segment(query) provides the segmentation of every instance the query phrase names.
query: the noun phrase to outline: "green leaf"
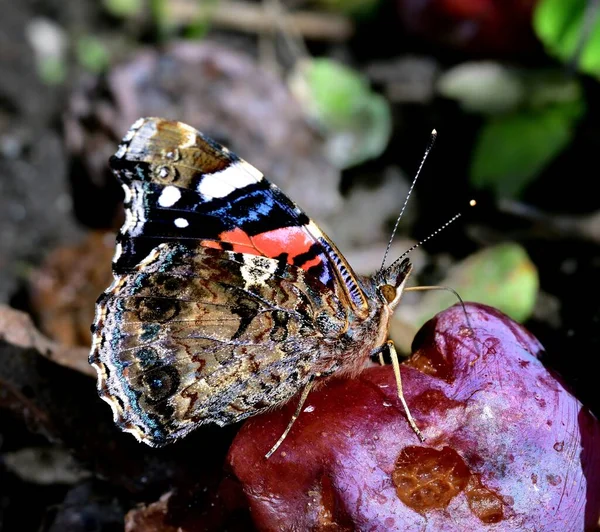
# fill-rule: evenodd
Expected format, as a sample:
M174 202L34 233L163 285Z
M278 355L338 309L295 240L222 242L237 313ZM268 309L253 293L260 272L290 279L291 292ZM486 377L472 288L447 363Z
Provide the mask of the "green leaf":
M158 32L158 36L160 40L167 40L174 32L177 27L177 23L173 19L170 7L171 7L167 0L149 0L150 4L150 11Z
M76 49L76 53L79 63L88 70L95 73L99 73L103 71L108 67L109 61L109 54L103 42L95 37L91 36L84 36L77 41Z
M210 29L213 13L218 6L219 0L201 0L199 3L199 11L195 19L190 21L190 23L185 30L185 37L189 39L200 40L207 34Z
M355 116L365 104L370 92L365 79L353 70L337 62L327 59L314 59L307 66L307 78L312 94L312 104L317 117L327 125L336 126L342 126L351 125Z
M527 87L519 71L491 61L461 63L441 75L437 82L437 90L444 97L458 101L465 111L492 114L513 110L525 100Z
M63 83L67 76L67 66L64 58L55 56L49 56L38 59L37 68L38 74L44 83L48 85L59 85Z
M454 266L441 284L456 290L463 300L482 303L495 307L517 321L522 322L532 315L539 289L539 281L537 269L530 259L523 247L515 243L506 243L479 251ZM417 328L438 312L456 303L458 298L450 292L437 290L427 292L421 301L410 313L410 323ZM404 320L408 314L404 311Z
M576 122L585 109L582 101L577 101L490 118L483 127L476 142L470 173L471 182L475 187L492 189L498 196L513 197L520 195L527 186L552 159L570 143Z
M539 289L539 279L537 269L530 259L523 247L515 243L505 243L477 252L454 266L440 285L454 289L464 301L478 302L497 308L519 322L525 321L533 312ZM404 353L410 353L410 346L415 334L421 326L439 312L459 302L455 295L446 290L432 290L427 292L419 302L411 305L401 304L393 315L390 334L398 349Z
M340 168L346 168L378 156L385 150L391 135L392 126L390 106L384 98L371 90L366 79L357 72L350 68L329 59L315 59L301 63L291 78L290 86L309 116L322 126L327 138L325 151L329 159Z
M540 0L535 9L533 21L534 30L550 54L565 62L572 62L579 53L577 66L581 71L596 76L600 76L600 9L595 2L584 0Z
M378 157L386 148L392 133L392 126L391 109L386 99L382 96L378 94L372 93L371 96L365 104L364 133L359 140L362 144L361 148L351 165L358 164L366 160Z
M103 3L105 10L115 17L122 18L126 18L131 17L140 13L144 6L144 0L103 0Z

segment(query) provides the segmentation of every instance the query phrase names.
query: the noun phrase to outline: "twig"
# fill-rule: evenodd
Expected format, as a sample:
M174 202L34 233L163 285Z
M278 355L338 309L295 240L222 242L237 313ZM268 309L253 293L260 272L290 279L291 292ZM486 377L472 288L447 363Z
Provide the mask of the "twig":
M187 23L192 20L196 21L205 17L216 27L236 30L249 33L271 33L277 31L279 26L292 27L298 34L307 39L330 41L345 41L354 33L354 26L348 18L339 15L306 11L296 11L283 14L283 20L278 20L272 10L266 9L261 5L242 1L220 1L206 9L196 0L173 0L168 3L168 12L172 22L179 23Z
M549 214L542 211L531 206L517 201L504 199L499 201L498 205L499 211L537 223L558 234L583 238L600 243L600 211L588 215L576 216Z

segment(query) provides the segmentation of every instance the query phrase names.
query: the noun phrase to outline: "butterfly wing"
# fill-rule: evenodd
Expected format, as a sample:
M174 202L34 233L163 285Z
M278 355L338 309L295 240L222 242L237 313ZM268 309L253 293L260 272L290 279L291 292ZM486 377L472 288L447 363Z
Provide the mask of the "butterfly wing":
M155 119L145 119L136 124L111 162L126 191L126 220L119 236L113 265L114 283L98 300L90 362L97 368L99 394L111 405L117 424L150 445L162 445L182 436L200 424L212 421L222 425L246 418L290 398L307 383L325 342L334 341L348 326L348 299L352 297L352 287L339 281L346 275L353 279L341 256L328 240L293 203L248 164L183 124Z
M346 314L338 299L330 292L323 292L319 282L305 275L302 269L289 266L277 260L208 248L166 243L158 246L137 266L125 273L116 275L113 285L98 302L92 361L98 370L100 395L111 405L119 426L151 445L161 445L180 437L202 423L213 422L223 425L241 420L288 399L306 384L319 352L319 343L327 340L334 328L341 332L346 327ZM329 327L325 332L314 326L322 312L327 313Z
M283 257L288 264L302 268L347 302L359 315L367 312L368 304L349 265L335 246L307 215L254 167L186 124L155 118L144 118L134 124L111 160L111 166L125 189L126 220L119 235L113 269L117 272L140 262L159 242L197 240L206 246L275 258Z

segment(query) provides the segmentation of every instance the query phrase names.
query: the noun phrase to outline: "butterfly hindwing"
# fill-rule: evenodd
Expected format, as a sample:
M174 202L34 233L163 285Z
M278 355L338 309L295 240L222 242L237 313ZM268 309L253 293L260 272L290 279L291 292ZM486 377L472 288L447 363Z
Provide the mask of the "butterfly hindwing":
M182 436L200 424L214 422L223 425L238 421L288 399L306 384L319 353L319 344L345 327L347 318L344 308L331 292L323 293L318 285L299 268L291 267L276 260L202 247L190 248L180 244L166 243L159 246L143 261L127 273L116 275L113 285L99 301L92 361L98 369L100 395L110 403L120 425L150 445L161 445ZM323 310L330 316L328 328L320 330L314 325Z

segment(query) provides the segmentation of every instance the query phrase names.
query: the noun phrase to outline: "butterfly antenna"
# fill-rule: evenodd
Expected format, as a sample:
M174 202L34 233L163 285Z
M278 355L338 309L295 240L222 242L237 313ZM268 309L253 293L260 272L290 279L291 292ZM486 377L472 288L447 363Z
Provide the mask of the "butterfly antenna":
M391 246L393 240L399 224L404 212L417 180L424 165L426 159L434 144L437 137L437 132L434 128L431 133L430 139L420 164L415 176L410 187L405 200L394 227L386 249L383 258L380 270L384 270L385 265Z
M460 217L462 216L462 212L459 212L449 220L424 239L415 244L408 249L386 269L388 270L392 268L405 257L410 253L420 246L425 243L445 229ZM468 203L472 207L476 205L476 201L473 199Z

